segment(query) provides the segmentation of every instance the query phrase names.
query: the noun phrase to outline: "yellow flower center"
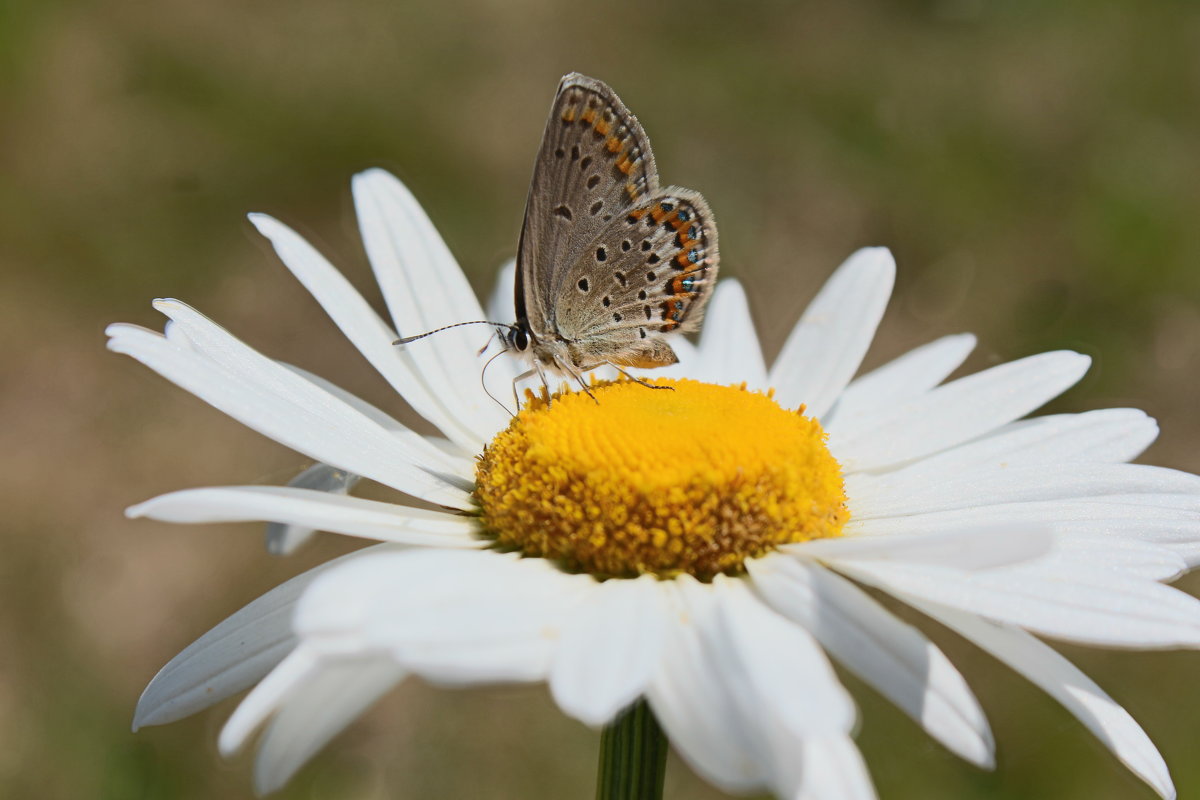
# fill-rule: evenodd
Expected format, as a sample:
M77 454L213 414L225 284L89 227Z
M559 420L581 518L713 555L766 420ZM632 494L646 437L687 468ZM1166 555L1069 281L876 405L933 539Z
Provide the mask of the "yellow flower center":
M483 525L498 547L560 561L567 569L602 576L633 576L647 572L665 576L688 573L706 581L719 573L739 573L745 559L763 555L779 545L839 535L849 516L840 467L825 445L826 435L816 420L782 408L767 394L687 380L657 379L654 383L674 390L655 390L629 382L601 383L591 388L597 402L583 393L561 393L548 401L534 397L480 456L476 478Z

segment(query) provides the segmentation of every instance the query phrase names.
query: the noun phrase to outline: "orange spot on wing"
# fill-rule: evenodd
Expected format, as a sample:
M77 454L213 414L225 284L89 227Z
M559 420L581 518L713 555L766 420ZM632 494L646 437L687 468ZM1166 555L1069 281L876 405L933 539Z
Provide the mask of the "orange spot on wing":
M565 109L562 115L562 120L569 123L574 121L575 117L575 110L574 106L570 106Z
M611 124L602 119L596 122L594 128L597 133L601 135L607 135L611 129Z
M622 155L616 163L616 166L623 174L628 175L631 173L633 164L631 160L626 155Z
M621 140L614 136L610 136L606 142L606 147L610 153L617 153L621 148L622 143Z
M590 125L594 123L596 118L596 113L595 109L589 108L581 115L580 119Z

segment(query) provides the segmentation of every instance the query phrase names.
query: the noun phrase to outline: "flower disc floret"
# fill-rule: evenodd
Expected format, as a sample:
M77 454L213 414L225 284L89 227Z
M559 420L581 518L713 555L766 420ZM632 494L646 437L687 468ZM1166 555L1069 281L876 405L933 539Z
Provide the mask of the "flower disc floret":
M817 420L782 408L768 394L688 380L658 379L654 383L671 389L652 389L627 381L593 385L594 399L582 393L562 393L550 399L533 398L485 450L478 463L476 494L484 527L499 547L560 561L567 569L605 576L690 574L705 581L720 573L739 574L746 559L763 555L782 544L838 536L849 517L841 469L825 445L826 435Z

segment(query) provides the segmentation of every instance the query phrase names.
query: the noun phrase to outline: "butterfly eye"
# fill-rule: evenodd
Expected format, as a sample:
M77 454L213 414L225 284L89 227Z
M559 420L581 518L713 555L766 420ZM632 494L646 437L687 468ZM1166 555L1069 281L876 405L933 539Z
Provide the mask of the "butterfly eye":
M516 328L511 331L509 339L511 345L517 350L522 352L526 350L529 344L528 336L523 328Z

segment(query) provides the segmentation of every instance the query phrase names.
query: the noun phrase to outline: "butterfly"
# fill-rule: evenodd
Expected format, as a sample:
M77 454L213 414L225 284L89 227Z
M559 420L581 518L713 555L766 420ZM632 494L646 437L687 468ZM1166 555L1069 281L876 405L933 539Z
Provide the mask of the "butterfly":
M545 368L580 379L582 373L600 366L646 368L666 366L678 362L668 336L697 329L716 280L719 259L717 233L712 213L700 193L679 187L661 187L649 140L640 123L605 82L573 72L560 80L534 166L518 248L515 291L516 322L502 335L508 348L526 355L540 376Z
M716 226L708 205L698 192L680 187L661 187L649 140L640 123L606 83L576 72L562 77L553 102L535 162L518 246L515 287L516 322L498 325L502 345L531 361L532 368L515 380L537 374L547 386L546 370L573 377L588 392L582 373L609 364L636 381L623 368L652 368L678 363L668 337L698 329L716 280L719 258ZM436 331L396 340L404 345Z

